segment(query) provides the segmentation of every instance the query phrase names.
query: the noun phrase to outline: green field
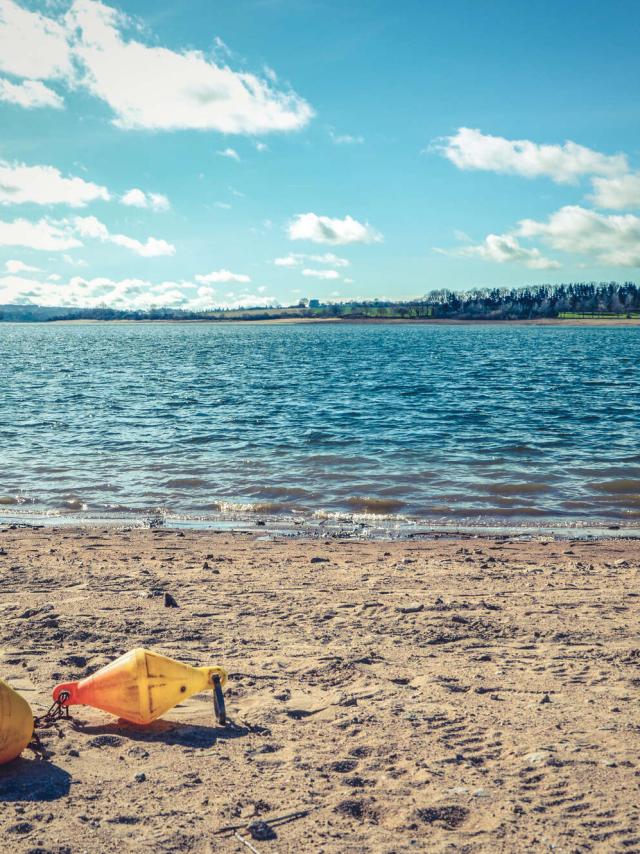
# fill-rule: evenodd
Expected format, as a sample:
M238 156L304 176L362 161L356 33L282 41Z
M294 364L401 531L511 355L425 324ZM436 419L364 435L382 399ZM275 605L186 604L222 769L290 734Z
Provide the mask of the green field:
M633 311L631 312L614 313L610 312L561 312L558 314L558 318L563 319L640 319L640 312Z

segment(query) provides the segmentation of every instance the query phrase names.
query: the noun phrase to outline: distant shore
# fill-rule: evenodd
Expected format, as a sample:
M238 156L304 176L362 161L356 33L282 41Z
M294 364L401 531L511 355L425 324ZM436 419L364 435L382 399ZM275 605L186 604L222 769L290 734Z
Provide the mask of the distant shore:
M327 318L284 317L286 318L248 319L231 318L227 319L212 318L186 319L144 319L140 320L126 319L105 320L97 319L67 319L44 321L28 321L32 323L51 325L69 324L80 325L94 324L131 325L143 323L166 324L209 324L214 325L227 324L276 325L314 324L327 325L443 325L449 326L466 325L485 326L489 325L512 326L623 327L640 327L640 318L542 318L515 320L424 318Z

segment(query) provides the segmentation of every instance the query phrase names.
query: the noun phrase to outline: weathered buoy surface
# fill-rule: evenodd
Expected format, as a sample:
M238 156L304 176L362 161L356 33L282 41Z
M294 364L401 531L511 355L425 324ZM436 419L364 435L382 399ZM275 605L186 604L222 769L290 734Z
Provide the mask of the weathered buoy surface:
M19 756L29 743L32 737L34 726L34 719L32 711L28 703L8 685L0 679L0 765L7 763Z
M53 690L54 701L61 700L63 706L88 705L137 724L149 724L170 709L195 694L214 687L214 680L217 676L221 685L227 682L227 673L222 667L194 667L151 651L139 648L127 653L90 676L76 682L62 683Z

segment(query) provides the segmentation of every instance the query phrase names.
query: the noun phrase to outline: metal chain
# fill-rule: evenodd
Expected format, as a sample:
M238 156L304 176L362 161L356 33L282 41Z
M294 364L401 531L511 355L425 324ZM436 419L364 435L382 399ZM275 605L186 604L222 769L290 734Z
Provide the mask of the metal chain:
M64 705L71 695L67 692L62 692L57 699L51 706L44 715L38 717L34 717L34 728L48 728L54 725L58 720L70 718L68 706Z
M33 752L38 759L47 760L49 755L38 734L36 729L46 729L55 725L58 721L63 719L68 720L70 717L68 706L64 705L70 696L68 692L62 692L59 697L51 706L43 716L34 717L34 729L31 741L28 746ZM58 731L61 737L62 733Z

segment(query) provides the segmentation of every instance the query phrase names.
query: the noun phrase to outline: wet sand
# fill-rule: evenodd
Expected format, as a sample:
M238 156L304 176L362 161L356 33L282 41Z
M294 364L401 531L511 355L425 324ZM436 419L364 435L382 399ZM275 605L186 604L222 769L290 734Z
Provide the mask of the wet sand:
M133 647L143 645L194 664L221 664L231 671L227 703L231 726L215 725L210 695L194 697L148 728L134 727L87 708L73 708L73 721L42 733L51 760L38 762L29 755L0 770L0 837L8 850L64 854L80 852L247 852L247 843L260 852L406 852L640 851L640 542L628 540L522 542L501 538L383 542L265 538L206 531L11 528L0 528L0 675L23 693L38 715L48 707L53 684L86 675ZM246 828L251 822L295 813L291 819L275 826L272 840L252 838ZM164 607L164 591L174 595L179 608Z

